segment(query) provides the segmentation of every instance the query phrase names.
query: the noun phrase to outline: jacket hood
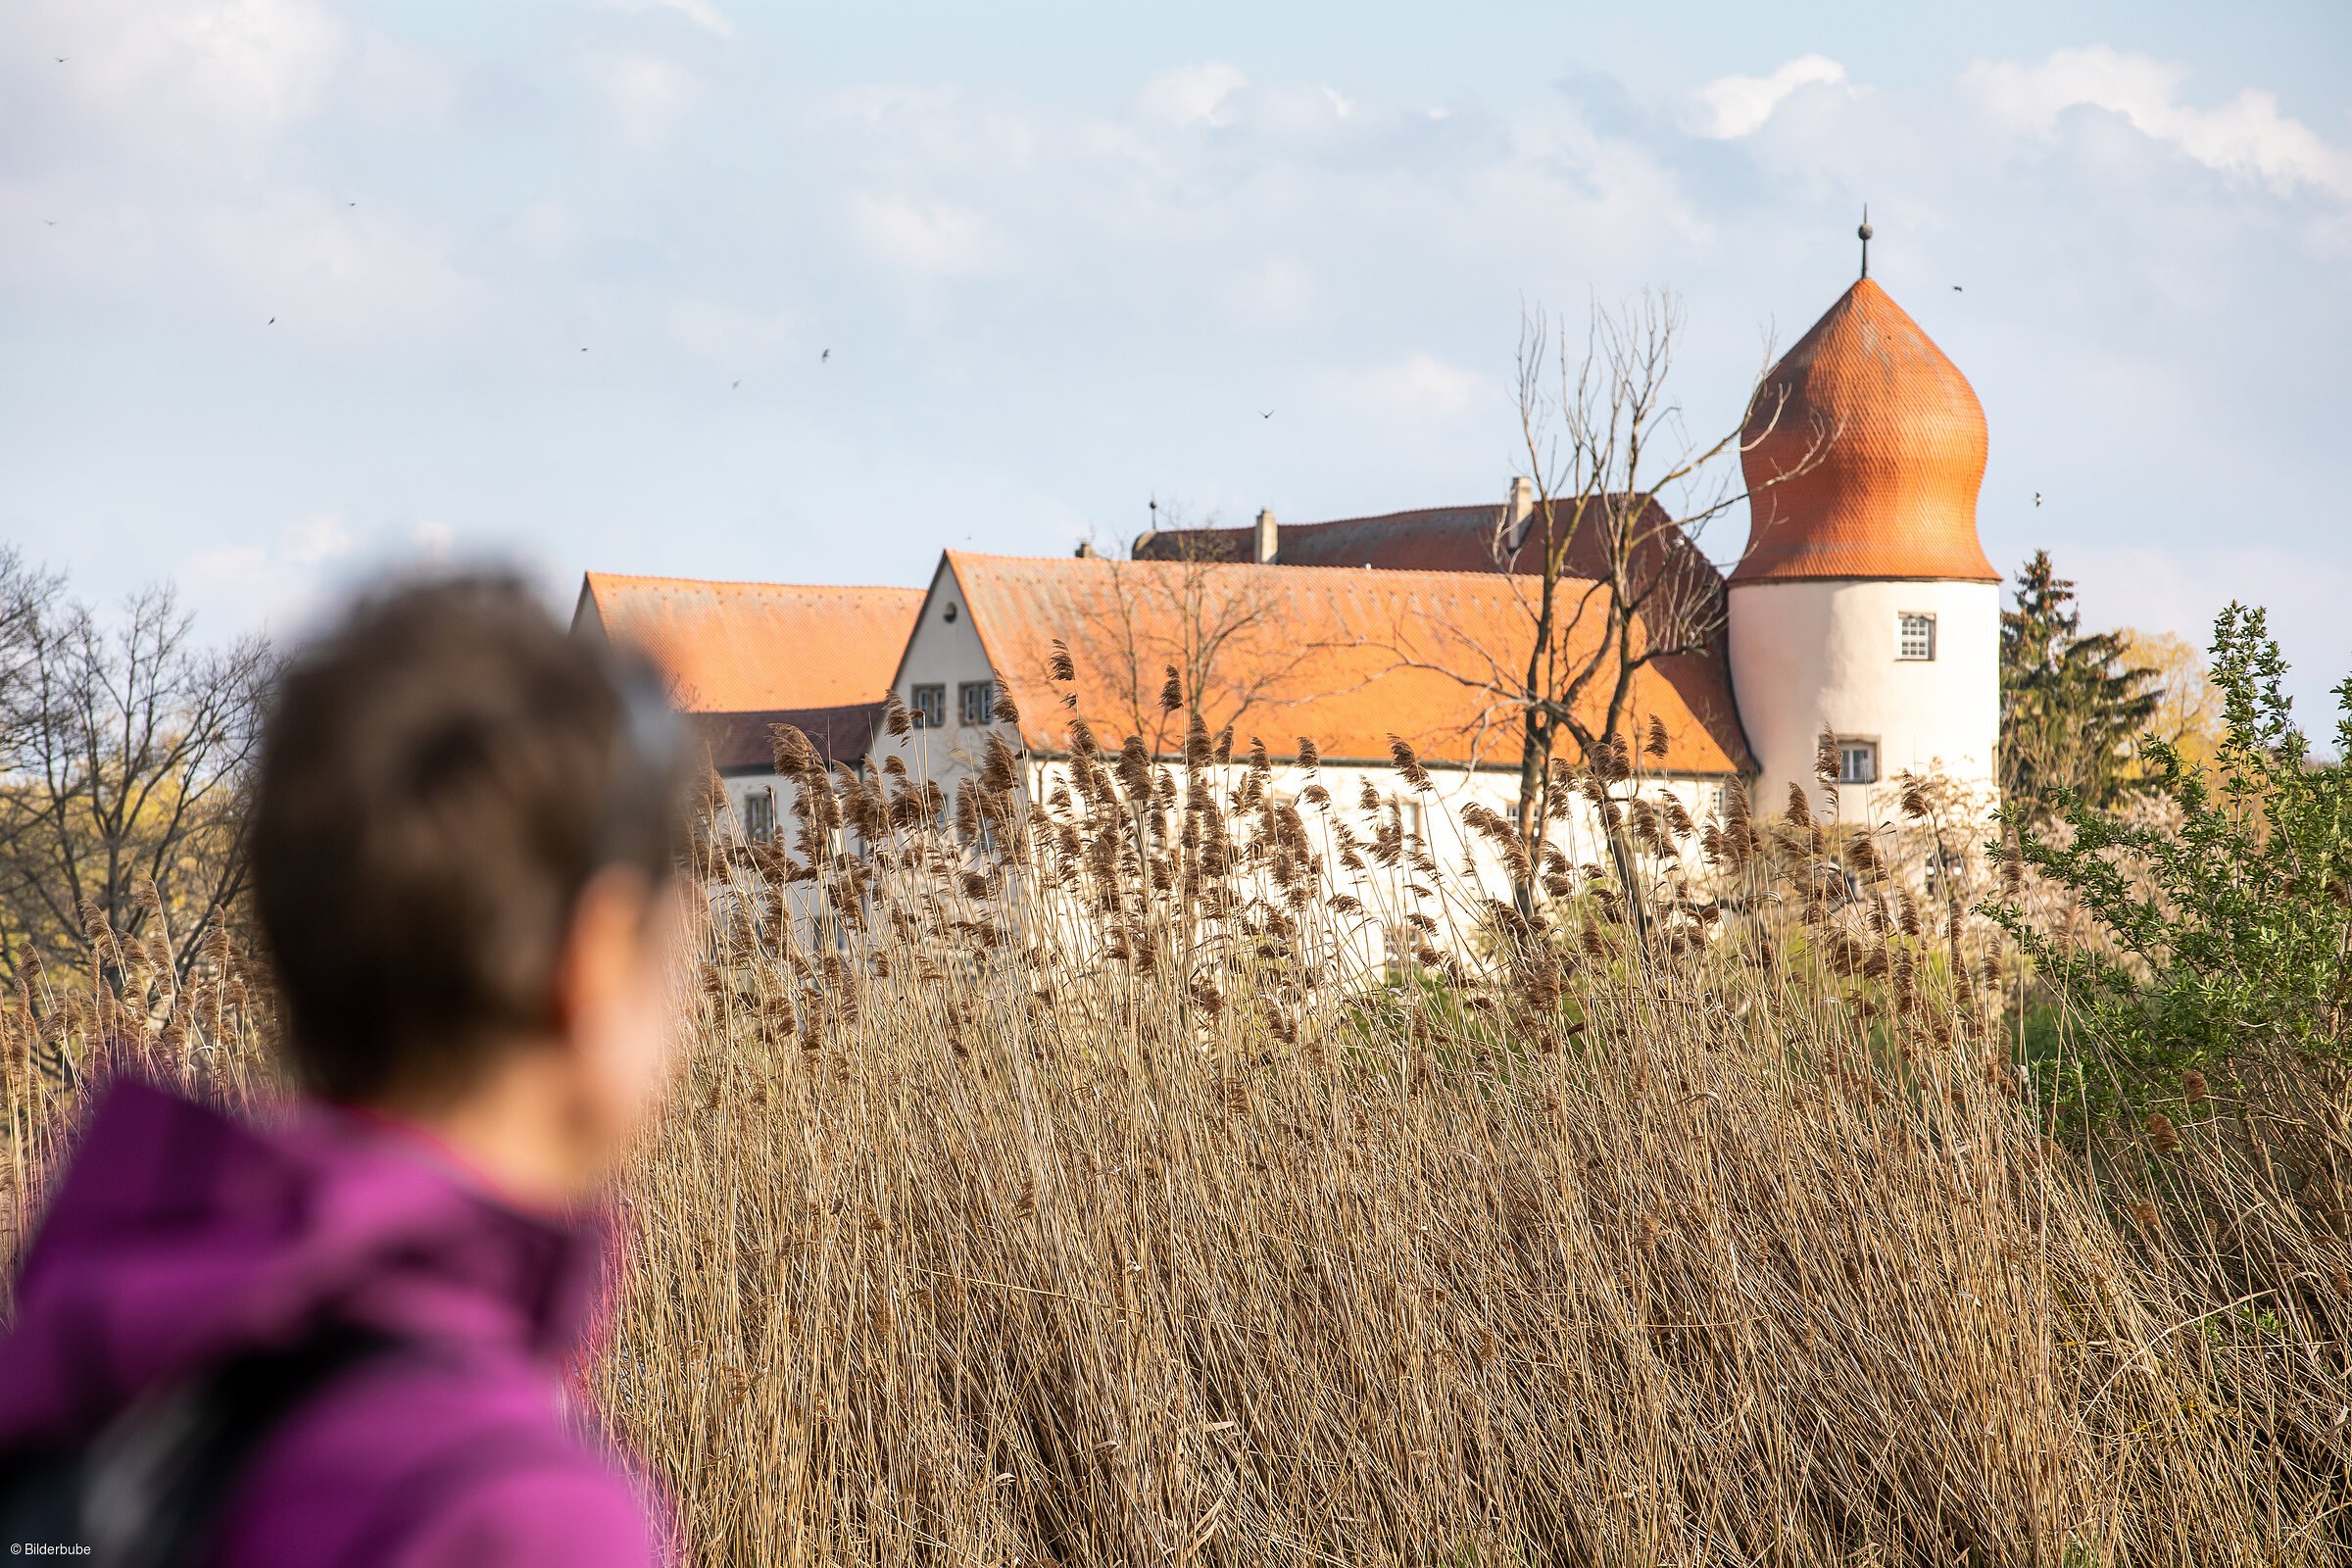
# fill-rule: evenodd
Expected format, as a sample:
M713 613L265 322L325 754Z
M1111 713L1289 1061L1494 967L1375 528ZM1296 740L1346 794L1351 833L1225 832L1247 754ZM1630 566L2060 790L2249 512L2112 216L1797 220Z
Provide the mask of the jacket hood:
M22 1267L13 1331L0 1344L0 1449L87 1433L136 1396L238 1351L289 1345L324 1321L356 1322L420 1342L487 1343L552 1362L576 1348L595 1298L602 1260L601 1228L526 1213L500 1201L416 1138L324 1106L299 1107L274 1126L246 1122L141 1082L111 1088L88 1125Z

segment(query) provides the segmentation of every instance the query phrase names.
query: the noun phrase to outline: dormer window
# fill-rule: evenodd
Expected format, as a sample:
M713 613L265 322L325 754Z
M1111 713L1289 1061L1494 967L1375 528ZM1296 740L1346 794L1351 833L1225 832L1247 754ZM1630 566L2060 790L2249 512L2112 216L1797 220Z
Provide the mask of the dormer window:
M1899 612L1897 619L1897 657L1899 661L1934 661L1936 657L1936 617L1929 612Z

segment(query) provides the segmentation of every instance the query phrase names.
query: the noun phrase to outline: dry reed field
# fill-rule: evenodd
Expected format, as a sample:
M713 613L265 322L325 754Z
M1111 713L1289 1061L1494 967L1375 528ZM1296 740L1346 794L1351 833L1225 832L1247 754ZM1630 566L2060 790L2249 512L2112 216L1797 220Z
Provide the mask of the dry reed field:
M1398 798L1441 789L1406 753L1385 792L1278 799L1251 760L1220 761L1198 729L1181 765L1081 749L1066 784L1030 803L1007 751L954 800L900 773L832 777L797 736L778 743L801 786L798 839L765 847L706 835L710 915L695 981L689 1075L617 1198L633 1267L595 1385L606 1420L670 1490L699 1563L2316 1564L2352 1558L2352 1250L2256 1104L2208 1090L2141 1122L2060 1137L2017 1071L2016 985L1953 872L1934 900L1904 868L1936 818L1871 843L1796 815L1694 826L1621 754L1576 784L1625 819L1637 884L1546 854L1525 860L1526 904L1460 865L1468 837L1508 862L1528 853L1492 813L1431 814L1430 845L1407 836ZM223 949L175 991L161 938L120 955L130 994L53 971L17 997L6 1022L13 1223L24 1224L41 1167L107 1054L244 1094L269 1024L261 985ZM1457 952L1431 940L1460 921L1480 934Z

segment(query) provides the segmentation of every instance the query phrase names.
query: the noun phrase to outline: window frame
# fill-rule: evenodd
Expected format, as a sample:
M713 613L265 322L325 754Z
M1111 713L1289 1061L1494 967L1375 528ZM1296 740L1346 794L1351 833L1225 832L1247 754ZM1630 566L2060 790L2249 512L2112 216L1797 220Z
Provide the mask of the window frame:
M1931 612L1911 611L1897 611L1896 615L1896 661L1907 662L1935 662L1938 656L1938 627L1936 614ZM1912 621L1924 622L1926 632L1926 652L1917 654L1907 651L1906 624Z
M918 729L946 728L947 687L945 682L909 683L907 704L912 727Z
M748 842L764 843L773 840L776 834L776 797L773 785L746 790L743 802L742 824L743 835Z
M1875 737L1841 736L1836 740L1839 762L1838 784L1841 787L1870 787L1879 783L1882 776L1879 740ZM1857 753L1868 756L1869 763L1869 776L1865 778L1850 777L1847 763L1849 756Z
M959 727L986 727L994 722L994 710L999 686L992 676L978 681L961 681L957 683L957 720ZM981 695L981 701L977 704L978 717L973 716L975 692Z

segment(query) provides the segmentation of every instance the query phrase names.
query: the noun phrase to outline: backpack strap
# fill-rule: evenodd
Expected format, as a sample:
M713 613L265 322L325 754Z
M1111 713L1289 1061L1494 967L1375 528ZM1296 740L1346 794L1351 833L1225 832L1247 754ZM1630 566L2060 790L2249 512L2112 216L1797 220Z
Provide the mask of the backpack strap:
M92 1547L91 1560L122 1568L187 1568L203 1560L230 1494L263 1444L298 1407L333 1380L391 1349L396 1342L377 1332L337 1324L285 1350L254 1353L230 1359L187 1385L135 1405L99 1434L82 1454L76 1469L78 1539Z

